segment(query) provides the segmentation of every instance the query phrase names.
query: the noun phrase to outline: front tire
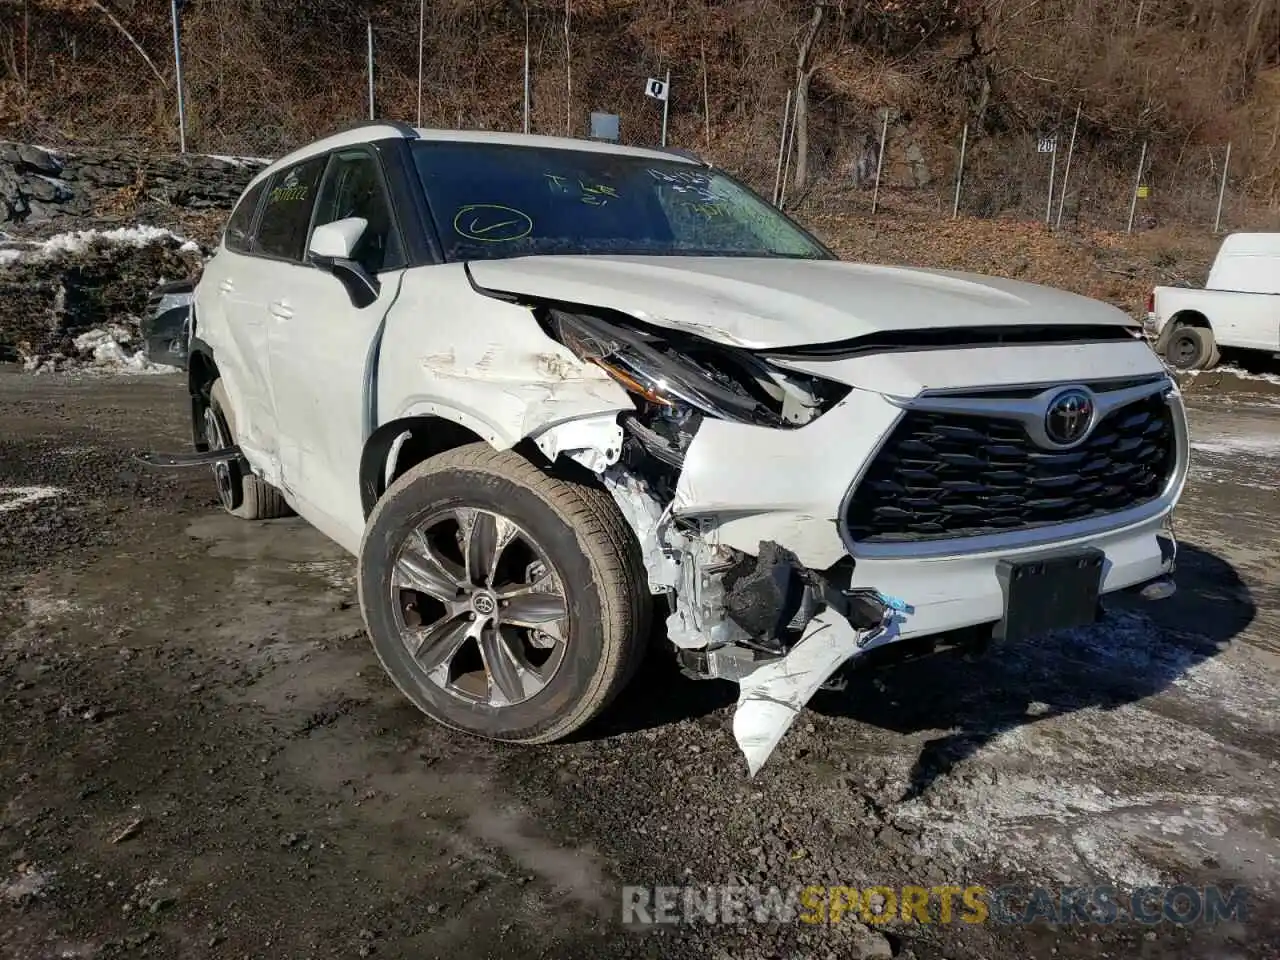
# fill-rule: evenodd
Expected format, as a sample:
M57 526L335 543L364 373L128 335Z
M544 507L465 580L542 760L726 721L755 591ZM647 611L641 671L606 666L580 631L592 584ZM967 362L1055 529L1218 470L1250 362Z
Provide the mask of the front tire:
M1172 332L1165 346L1165 357L1170 366L1178 370L1212 369L1219 362L1220 356L1212 330L1207 327L1181 325Z
M614 503L604 491L559 477L516 453L477 443L443 453L411 468L388 489L369 518L359 556L359 594L363 616L377 656L399 689L422 711L443 725L490 739L527 743L547 743L570 735L604 710L635 672L647 644L652 604L639 547Z

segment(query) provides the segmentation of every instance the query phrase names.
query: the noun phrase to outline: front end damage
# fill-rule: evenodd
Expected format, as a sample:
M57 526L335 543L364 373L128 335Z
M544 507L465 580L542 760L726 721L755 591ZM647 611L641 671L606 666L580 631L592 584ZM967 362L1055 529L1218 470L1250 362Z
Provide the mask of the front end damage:
M595 474L623 512L644 552L651 592L668 600L667 633L687 673L739 683L734 733L754 776L811 696L824 685L838 686L848 666L932 647L1016 641L1096 621L1103 594L1138 589L1164 595L1172 589L1173 539L1166 525L1186 479L1189 447L1181 395L1153 352L1125 325L1024 325L1009 329L947 327L802 347L749 345L709 321L698 331L662 318L481 290L529 310L547 336L624 388L608 409L564 414L529 434L549 460L567 456ZM1093 414L1079 442L1056 445L1040 436L1064 398L1087 398Z
M584 360L597 364L629 391L635 410L565 421L534 435L535 442L550 461L565 455L593 472L613 497L642 546L651 592L668 600L666 631L688 675L736 681L740 691L733 724L735 737L754 776L807 702L851 657L892 640L903 601L851 584L852 563L845 557L824 569L808 568L786 544L795 524L783 516L776 520L774 536L761 536L754 554L722 538L723 521L734 510L693 510L684 463L705 421L723 421L782 431L795 430L815 420L850 393L847 387L776 368L746 352L714 345L698 338L645 331L641 325L613 322L555 307L535 307L548 333ZM768 534L767 517L757 532Z

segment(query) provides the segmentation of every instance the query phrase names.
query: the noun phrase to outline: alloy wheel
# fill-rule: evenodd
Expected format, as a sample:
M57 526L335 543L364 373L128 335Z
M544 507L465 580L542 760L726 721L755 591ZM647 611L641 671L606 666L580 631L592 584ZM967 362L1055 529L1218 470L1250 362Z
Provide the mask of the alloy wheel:
M570 636L570 621L563 583L543 547L525 530L501 514L481 509L459 507L433 513L411 531L394 557L390 597L401 639L419 669L439 688L464 701L500 709L524 702L544 689L561 665Z

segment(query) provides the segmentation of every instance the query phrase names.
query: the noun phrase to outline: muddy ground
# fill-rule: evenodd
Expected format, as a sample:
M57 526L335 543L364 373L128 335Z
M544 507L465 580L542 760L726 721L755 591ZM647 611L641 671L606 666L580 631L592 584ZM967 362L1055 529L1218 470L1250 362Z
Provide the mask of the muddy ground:
M869 673L812 704L756 779L749 782L730 732L732 686L687 681L658 657L597 727L574 743L512 749L452 734L422 719L382 674L362 630L348 558L299 520L247 524L218 513L205 472L154 473L129 460L133 451L186 446L181 377L77 378L25 375L0 369L0 952L4 957L714 957L1116 957L1275 958L1280 947L1280 695L1280 391L1261 382L1201 377L1189 388L1197 462L1175 526L1182 540L1176 597L1155 605L1115 605L1103 624L973 660L933 659ZM1247 918L1209 926L894 924L870 931L847 919L834 926L691 926L646 933L619 927L622 884L762 884L1215 884L1249 887Z

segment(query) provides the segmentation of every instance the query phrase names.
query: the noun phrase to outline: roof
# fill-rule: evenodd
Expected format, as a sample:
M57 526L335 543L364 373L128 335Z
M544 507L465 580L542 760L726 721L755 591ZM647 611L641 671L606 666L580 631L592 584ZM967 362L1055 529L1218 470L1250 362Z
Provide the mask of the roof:
M416 140L521 146L624 155L697 165L703 162L685 151L626 146L598 140L481 130L457 130L437 128L416 128L392 121L366 121L350 128L313 141L272 162L253 178L251 185L260 181L277 171L313 156L335 149L381 140L399 138Z

